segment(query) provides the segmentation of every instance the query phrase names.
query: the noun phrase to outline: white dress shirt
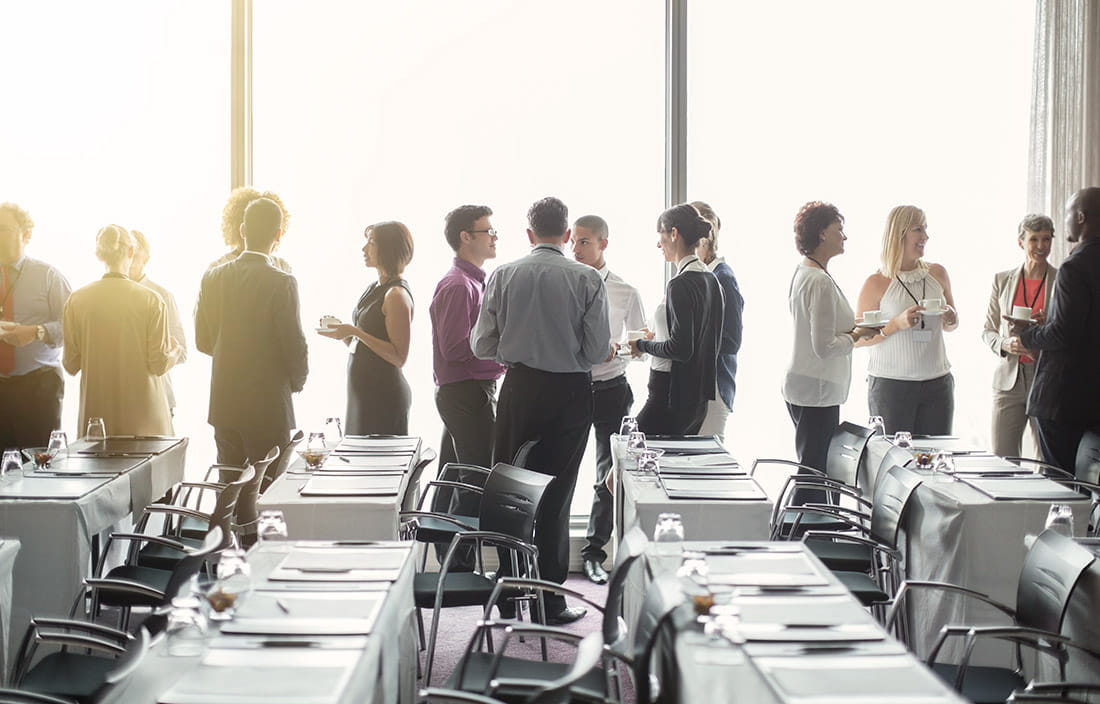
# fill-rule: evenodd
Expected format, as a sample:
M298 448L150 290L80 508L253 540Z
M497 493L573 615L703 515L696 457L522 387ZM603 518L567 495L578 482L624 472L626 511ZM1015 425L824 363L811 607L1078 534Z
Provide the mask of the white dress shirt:
M609 309L609 323L611 340L623 343L626 331L640 329L646 327L646 318L640 295L636 288L627 283L619 276L610 271L606 264L598 271L604 282L607 293ZM609 361L594 365L592 369L592 381L608 381L624 374L630 360L617 355Z

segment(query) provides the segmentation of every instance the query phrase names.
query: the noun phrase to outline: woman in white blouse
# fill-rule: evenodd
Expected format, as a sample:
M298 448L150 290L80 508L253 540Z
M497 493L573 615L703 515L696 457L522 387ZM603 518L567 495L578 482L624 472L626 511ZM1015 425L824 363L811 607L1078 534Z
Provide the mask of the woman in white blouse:
M789 305L794 324L794 347L783 385L783 395L795 428L795 444L800 464L824 471L830 439L839 424L839 407L847 399L851 376L851 356L855 341L875 336L876 330L856 326L854 314L845 296L826 268L830 260L844 251L843 217L835 206L821 202L810 202L803 206L795 218L794 227L796 247L803 256L790 284Z
M946 435L952 432L954 405L954 386L942 334L956 329L958 324L950 282L945 267L922 260L928 237L925 213L914 205L897 206L889 213L882 243L881 269L866 280L859 296L858 311L880 310L882 319L890 321L877 336L859 346L871 346L868 370L868 402L870 414L883 417L886 432L909 431L915 434ZM924 302L939 302L938 309L925 309Z

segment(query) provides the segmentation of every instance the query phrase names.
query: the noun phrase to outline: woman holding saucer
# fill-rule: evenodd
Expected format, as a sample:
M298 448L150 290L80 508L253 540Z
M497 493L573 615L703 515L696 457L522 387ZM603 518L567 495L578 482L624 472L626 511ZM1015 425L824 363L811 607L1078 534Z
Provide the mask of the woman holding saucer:
M1030 426L1033 440L1038 448L1035 421L1026 415L1026 404L1033 380L1036 355L1023 348L1018 337L1012 336L1004 317L1018 308L1030 308L1031 318L1041 318L1049 302L1057 270L1047 262L1052 247L1054 228L1052 218L1033 214L1024 218L1019 227L1018 243L1024 254L1023 265L995 274L982 339L998 358L993 381L992 450L997 455L1008 457L1020 456L1024 426Z
M924 435L947 435L952 431L954 404L954 385L942 334L956 329L958 324L949 277L944 267L922 260L928 238L925 213L913 205L896 206L888 216L882 242L881 269L866 279L858 300L858 311L880 310L887 323L878 336L860 342L858 346L870 346L868 401L870 413L884 419L886 434L901 430Z

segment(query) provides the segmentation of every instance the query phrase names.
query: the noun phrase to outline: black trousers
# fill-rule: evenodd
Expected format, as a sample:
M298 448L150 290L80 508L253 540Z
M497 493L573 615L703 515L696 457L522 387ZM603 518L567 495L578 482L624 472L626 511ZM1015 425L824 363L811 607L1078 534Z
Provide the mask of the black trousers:
M0 378L0 449L18 449L47 445L51 432L61 428L61 409L64 392L64 382L60 369L53 367L43 367L24 375Z
M952 431L954 407L954 377L949 373L939 378L923 381L896 380L870 376L868 380L868 403L870 414L883 417L886 434L892 434L898 431L909 431L916 435L949 435Z
M569 524L570 508L579 469L593 416L593 400L589 373L553 373L517 365L509 369L502 384L499 398L494 459L508 463L522 444L537 439L539 444L529 459L527 468L555 477L547 488L537 518L535 541L539 551L539 566L542 579L563 584L568 575L569 555ZM565 608L564 597L556 596L545 600L548 612L555 613Z
M284 445L289 439L289 429L241 429L216 426L214 429L218 463L241 467L255 462L264 458L274 445Z
M454 462L491 468L496 417L496 381L470 379L442 385L437 388L435 397L437 409L444 425L440 445L439 468ZM480 494L466 491L438 492L446 503L433 502L432 510L441 510L461 515L478 516L480 506ZM458 554L451 568L462 571L472 571L474 564L471 548ZM459 471L457 479L464 483L479 485L484 484L484 475ZM435 547L441 560L449 546L440 544Z
M795 443L798 463L825 472L830 441L839 425L839 406L812 407L802 406L786 403L788 410L795 427ZM827 503L826 493L815 491L800 491L794 498L794 503L801 505L807 503ZM800 470L800 474L810 474Z
M582 551L582 557L602 563L607 557L605 547L610 540L613 526L613 497L605 482L612 465L610 436L618 431L623 417L628 414L633 402L633 395L625 374L613 379L601 382L593 382L593 427L596 445L596 477L586 543Z
M1041 418L1036 418L1040 448L1044 462L1057 466L1075 475L1077 450L1084 433L1090 428L1086 425L1063 421ZM1100 431L1100 427L1093 430Z
M651 370L648 383L648 396L644 406L637 416L639 430L647 434L676 435L695 435L701 427L706 415L707 399L701 399L697 403L682 407L669 407L669 393L671 382L671 373Z

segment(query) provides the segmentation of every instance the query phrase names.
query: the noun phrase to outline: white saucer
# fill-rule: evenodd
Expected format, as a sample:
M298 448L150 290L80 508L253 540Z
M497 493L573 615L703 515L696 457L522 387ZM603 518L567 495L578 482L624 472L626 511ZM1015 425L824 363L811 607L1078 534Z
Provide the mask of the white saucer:
M1028 324L1038 324L1038 320L1031 318L1016 318L1008 315L1004 315L1003 318L1014 322Z
M937 317L943 315L946 311L946 309L941 309L937 311L929 311L925 310L919 312L924 316L933 317Z
M856 324L857 327L862 327L870 329L882 329L887 325L889 321L887 321L876 323L865 323L858 320L857 319Z
M317 331L315 332L322 333L328 333L333 332L336 330L334 328L328 327L318 327L314 329Z

